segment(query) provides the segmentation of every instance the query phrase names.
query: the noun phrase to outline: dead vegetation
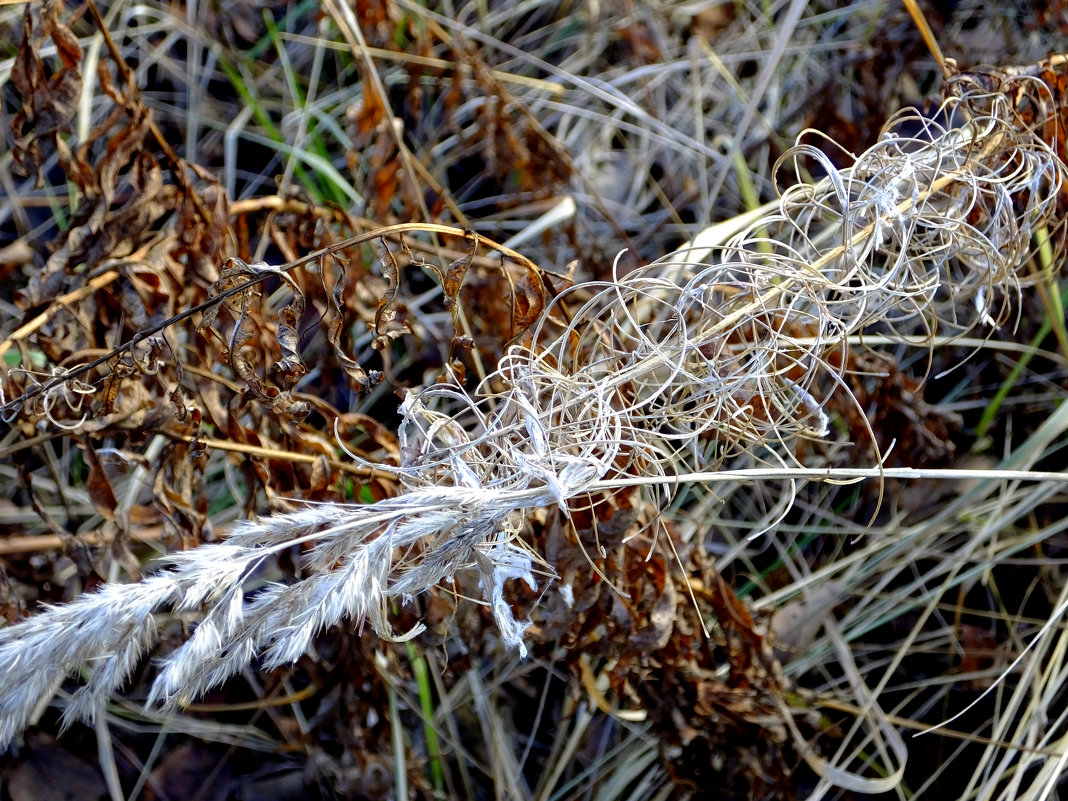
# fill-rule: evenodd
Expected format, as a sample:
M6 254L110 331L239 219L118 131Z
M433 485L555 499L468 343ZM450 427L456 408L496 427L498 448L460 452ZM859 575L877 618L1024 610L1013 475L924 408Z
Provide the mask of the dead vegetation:
M551 5L434 7L326 0L277 8L256 2L172 5L39 2L2 10L5 152L0 155L0 275L3 279L0 591L7 682L0 703L7 797L41 797L39 764L110 797L729 798L910 797L1053 798L1063 764L1063 483L1058 478L1067 341L1058 270L1063 258L1064 65L1040 45L1059 17L960 5L926 14L947 56L1024 67L948 73L943 107L939 73L905 11L889 4ZM75 645L92 629L92 659Z

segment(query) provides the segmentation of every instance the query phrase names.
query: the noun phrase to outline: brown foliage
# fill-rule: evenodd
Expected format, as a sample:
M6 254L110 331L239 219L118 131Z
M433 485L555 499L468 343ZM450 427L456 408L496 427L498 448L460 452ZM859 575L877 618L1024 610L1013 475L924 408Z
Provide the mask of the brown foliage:
M82 51L77 38L58 17L64 6L61 0L44 0L39 3L28 3L23 16L21 45L11 71L11 83L20 96L22 104L10 123L14 138L13 157L17 170L37 173L38 187L45 181L41 171L44 156L41 143L48 143L55 149L61 147L61 134L74 116L82 84ZM59 66L47 65L41 53L42 45L49 40L55 45Z
M249 517L317 501L375 502L398 492L388 468L402 460L389 420L405 387L443 379L471 388L542 318L554 292L540 267L467 228L461 200L498 197L490 213L555 196L570 185L575 168L552 134L506 87L483 51L435 25L418 25L390 2L357 2L356 16L370 46L425 57L406 62L407 81L385 93L364 64L361 101L347 115L353 146L345 156L375 223L293 194L233 202L210 168L177 160L111 39L96 75L106 109L83 142L71 130L85 67L75 27L85 12L52 0L27 4L10 81L19 102L11 122L14 165L44 182L50 157L79 198L71 220L52 243L30 242L0 273L13 276L21 324L0 344L3 422L11 431L3 451L15 467L12 509L27 513L1 530L9 558L0 568L0 613L14 621L38 600L64 600L106 575L115 559L136 574L154 538L177 550L220 538L218 506ZM559 574L559 586L541 598L514 581L511 600L522 612L536 606L532 640L546 662L569 673L595 707L609 715L645 711L667 769L680 791L698 793L713 785L733 797L789 796L790 773L799 761L783 720L785 682L760 620L705 553L628 490L531 517L524 532ZM340 752L329 763L339 793L386 794L393 742L385 716L391 682L412 679L400 652L364 632L341 632L298 669L309 690L297 700L318 714L318 744L285 714L272 718L288 749ZM953 456L960 419L925 401L922 384L888 356L849 352L827 356L851 394L833 393L825 401L852 441L891 455L886 465L938 464ZM442 682L454 688L494 650L489 613L457 600L470 591L459 579L398 613L428 622L427 649L473 642L444 668ZM1039 68L1050 97L1019 94L1018 115L1065 157L1064 76L1052 60ZM663 55L646 24L627 23L619 35L629 64L644 65ZM760 339L760 330L796 334L785 314L758 315L730 346ZM428 154L452 136L456 142L431 169L406 149L409 132L419 129ZM300 577L299 557L290 553L264 568L272 581ZM259 21L243 3L230 22L241 38L256 38ZM31 543L11 543L29 534L55 550L43 567ZM156 773L158 781L185 788L173 771L176 750ZM756 424L775 419L758 396L748 408ZM785 352L778 367L798 381L805 370ZM272 675L264 695L285 693L289 676ZM430 55L445 46L453 56L448 66L434 65ZM635 456L618 470L641 470Z

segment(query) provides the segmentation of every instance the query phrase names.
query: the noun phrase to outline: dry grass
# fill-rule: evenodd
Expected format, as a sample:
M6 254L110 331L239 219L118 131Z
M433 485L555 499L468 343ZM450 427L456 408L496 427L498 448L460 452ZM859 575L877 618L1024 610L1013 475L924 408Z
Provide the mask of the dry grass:
M1061 297L1064 134L1042 115L1060 115L1060 67L950 75L945 105L926 104L942 82L906 12L888 4L548 5L347 4L327 0L274 11L252 2L214 7L101 4L100 15L42 2L28 19L33 47L21 46L23 6L3 7L6 152L0 154L3 398L0 600L11 625L0 633L0 734L17 762L40 744L19 734L33 718L44 732L81 717L64 740L75 753L94 748L112 798L187 793L166 765L185 743L217 743L215 769L249 780L248 752L294 775L287 751L314 767L321 796L514 798L849 797L887 791L900 797L1053 798L1064 762L1062 532L1065 333ZM961 2L945 20L927 16L944 52L963 62L1036 65L1056 20Z

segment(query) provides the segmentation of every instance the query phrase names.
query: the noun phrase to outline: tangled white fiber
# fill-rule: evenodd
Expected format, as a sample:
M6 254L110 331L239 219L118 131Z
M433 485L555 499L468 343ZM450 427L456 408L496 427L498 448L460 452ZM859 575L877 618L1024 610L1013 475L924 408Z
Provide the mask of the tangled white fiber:
M530 347L513 347L477 395L443 384L407 396L400 433L402 464L394 469L404 491L372 505L323 504L239 525L226 541L173 556L165 569L137 584L108 586L0 631L0 745L10 742L73 674L87 677L65 710L66 720L93 717L158 639L156 615L201 612L189 641L165 658L148 701L166 706L185 704L256 659L267 669L295 661L320 631L347 618L392 638L386 604L416 595L461 571L474 570L506 644L524 652L524 630L504 595L505 582L517 578L536 588L539 559L519 538L530 512L544 506L595 503L600 493L638 483L659 485L652 499L663 503L683 473L715 470L733 456L759 451L789 466L793 439L826 436L830 424L820 402L839 380L826 355L863 331L915 336L943 326L959 332L1004 315L991 301L1037 277L1020 275L1033 237L1053 226L1065 168L1044 141L1022 128L1005 96L959 94L930 118L911 111L895 118L877 144L841 171L810 145L797 146L788 157L809 156L822 164L830 177L786 190L776 209L727 242L707 246L699 236L693 247L611 282L580 284L560 295L544 317ZM256 568L272 554L304 544L304 579L290 586L258 586Z

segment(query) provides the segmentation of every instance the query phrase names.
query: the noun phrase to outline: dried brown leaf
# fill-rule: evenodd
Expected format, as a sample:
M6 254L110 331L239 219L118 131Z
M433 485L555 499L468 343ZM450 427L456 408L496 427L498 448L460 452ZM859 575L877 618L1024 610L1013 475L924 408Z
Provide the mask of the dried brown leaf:
M193 449L184 443L177 443L167 448L162 454L153 484L153 498L163 517L165 532L186 545L196 545L213 538L210 522L207 513L207 501L203 483L203 460L196 459Z
M78 430L82 432L95 432L113 429L120 429L130 431L141 431L160 423L165 408L141 380L124 380L116 383L115 395L112 410L82 423ZM121 378L127 378L132 373L126 372Z
M649 615L647 624L639 631L630 637L630 642L634 647L646 652L662 650L669 642L674 631L674 624L677 610L678 596L672 581L666 581L664 587L664 591L659 594Z
M87 464L89 469L87 480L87 491L95 509L105 520L114 521L116 517L115 513L118 503L109 477L101 462L96 450L90 442L82 441L82 448L83 457Z
M478 245L478 236L474 232L470 232L471 239L466 253L450 264L442 280L442 286L445 298L446 307L451 308L458 304L458 295L466 274L475 255ZM455 331L456 314L454 310L453 314Z
M354 140L355 148L362 148L369 144L373 136L384 122L386 118L386 108L375 81L364 78L362 82L363 90L363 101L358 111L350 112L350 119L358 136Z
M518 281L512 294L512 337L517 336L525 331L539 319L544 309L546 297L545 287L540 277L532 271L528 269L522 278Z
M289 389L302 377L307 374L308 370L299 353L299 339L297 329L298 322L305 309L305 297L294 285L295 292L293 301L280 310L277 327L277 340L281 349L282 357L272 368L279 377L278 381L284 389Z
M240 354L237 348L231 348L227 349L228 357L228 363L236 377L247 386L254 395L261 400L269 402L278 397L279 391L276 387L265 385L257 376L251 362Z
M41 166L43 162L42 140L51 141L54 146L76 112L82 84L81 64L82 50L74 33L57 18L64 5L58 0L28 3L23 16L22 37L17 55L12 65L11 82L21 98L21 104L12 121L12 131L14 139L13 160L16 169L25 174L36 171L38 187L44 184ZM53 41L59 63L58 68L43 58L41 51L47 38Z
M378 303L374 320L374 333L377 340L386 336L384 329L384 323L393 322L396 317L395 304L399 286L400 266L395 255L384 240L382 246L384 253L382 260L382 275L388 285Z
M331 312L326 334L339 365L360 391L367 391L381 379L381 374L375 371L367 373L358 362L351 358L342 343L342 333L345 329L347 318L345 296L346 291L349 287L348 265L340 255L335 254L330 262L339 266L338 276L332 286L330 293ZM322 265L324 277L326 273L326 261Z
M217 280L219 263L223 261L222 255L233 238L230 216L230 200L226 191L211 172L196 164L183 163L196 175L199 182L197 190L201 201L199 205L183 192L178 206L175 226L178 236L178 244L173 250L172 257L176 262L186 265L190 273L201 276L209 282ZM210 215L206 221L200 212L201 207Z

